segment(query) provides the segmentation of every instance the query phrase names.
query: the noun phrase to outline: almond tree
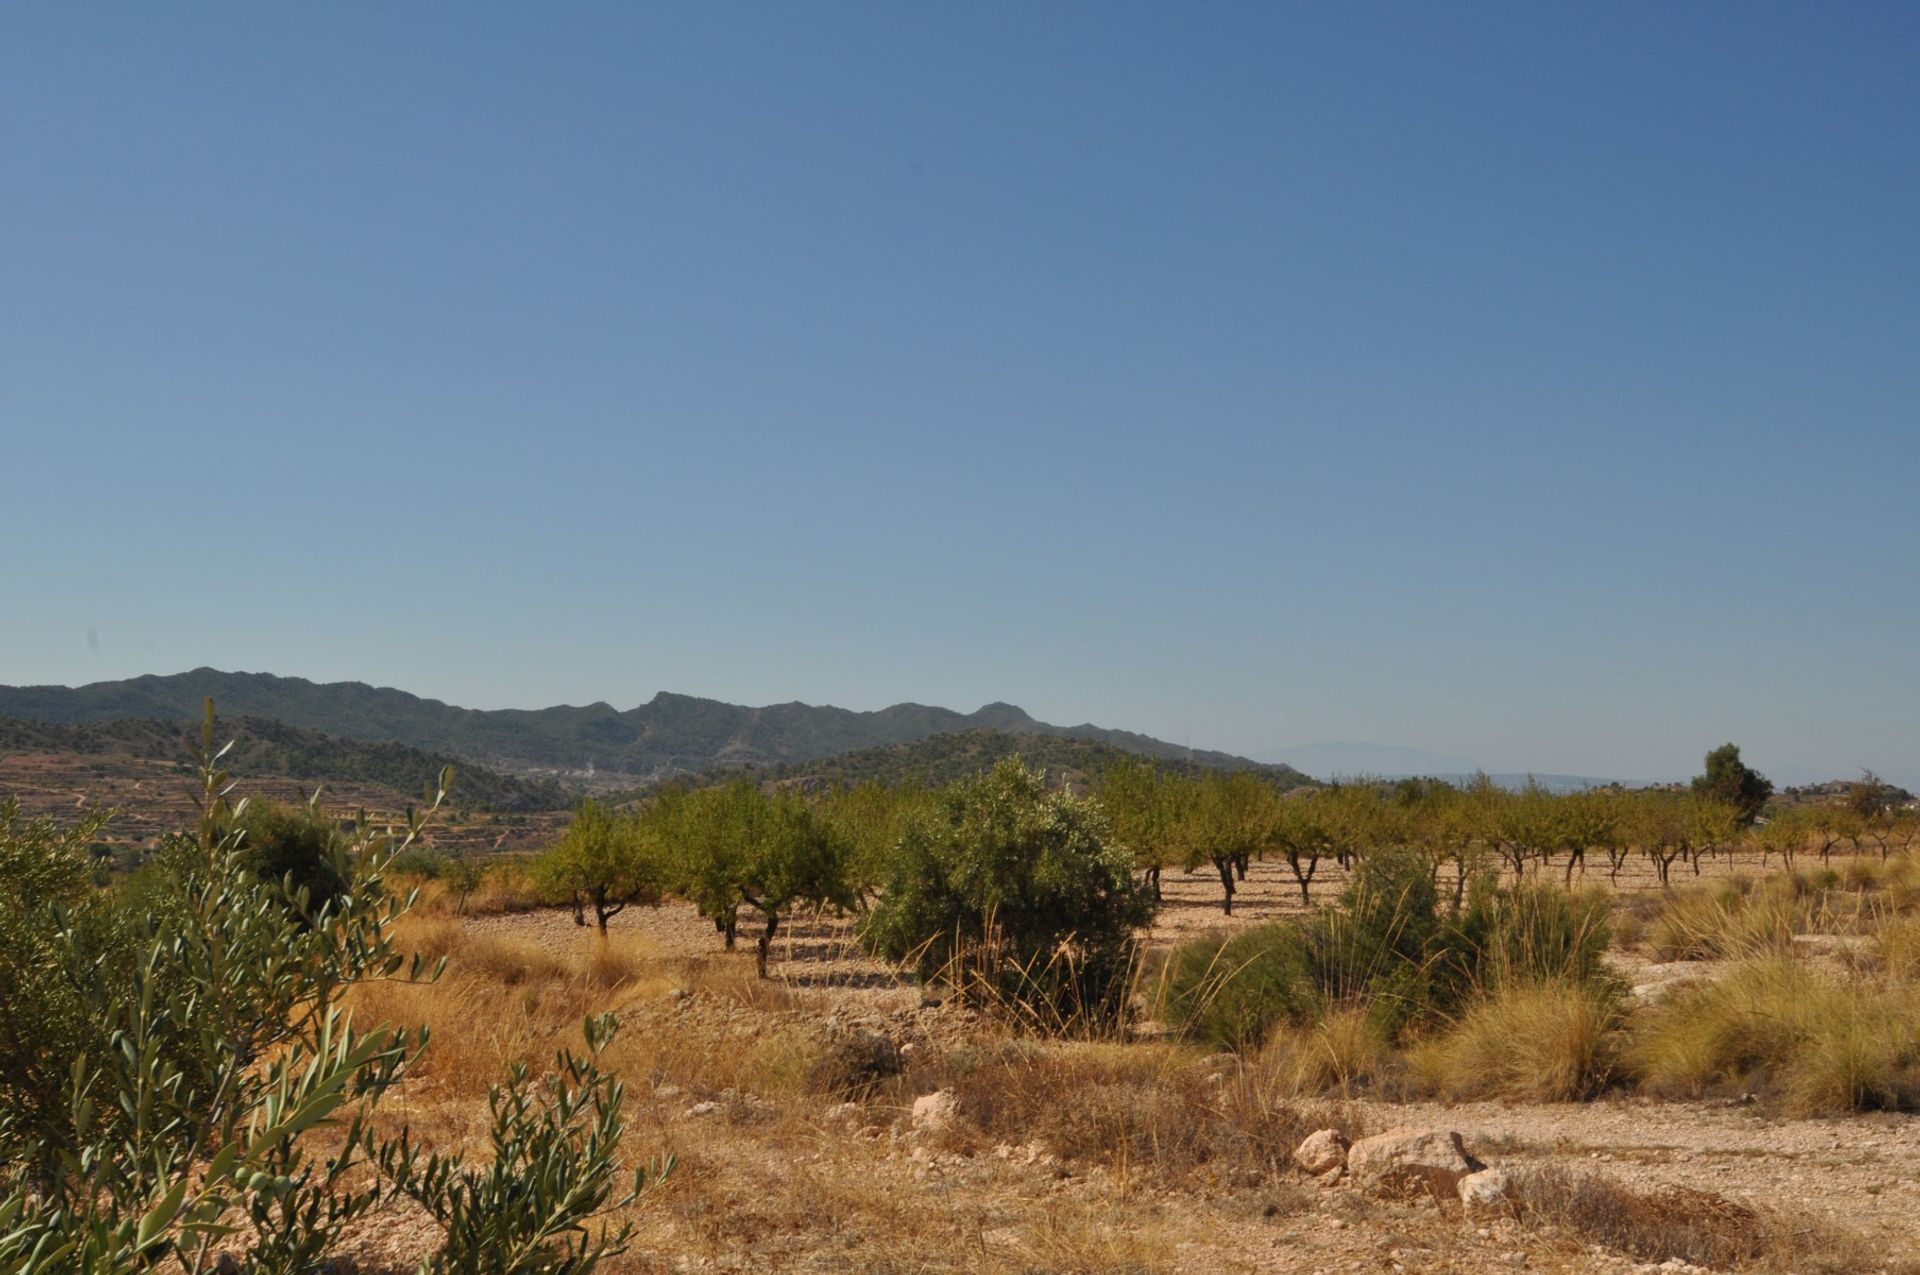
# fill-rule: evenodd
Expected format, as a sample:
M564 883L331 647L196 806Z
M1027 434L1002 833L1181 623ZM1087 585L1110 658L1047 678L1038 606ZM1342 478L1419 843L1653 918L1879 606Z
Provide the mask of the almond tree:
M1237 867L1243 880L1247 861L1275 846L1278 796L1270 785L1251 772L1207 772L1198 779L1186 823L1186 866L1190 871L1207 862L1216 870L1223 888L1223 913L1231 916Z
M784 916L803 905L851 908L857 900L848 878L846 844L831 822L819 816L799 794L788 791L770 797L754 781L743 779L726 785L689 794L677 810L678 889L720 930L730 951L734 945L740 905L750 906L761 914L765 924L756 944L756 971L765 978L769 953Z
M609 920L636 902L656 904L661 900L667 867L639 817L617 813L589 798L579 806L561 840L534 861L534 878L545 894L570 898L576 925L586 925L583 903L591 905L600 934L606 935Z
M1161 876L1165 867L1179 859L1178 848L1192 781L1168 773L1148 759L1130 759L1107 769L1101 776L1095 793L1107 813L1119 842L1131 850L1136 869L1142 871L1156 901L1161 900Z

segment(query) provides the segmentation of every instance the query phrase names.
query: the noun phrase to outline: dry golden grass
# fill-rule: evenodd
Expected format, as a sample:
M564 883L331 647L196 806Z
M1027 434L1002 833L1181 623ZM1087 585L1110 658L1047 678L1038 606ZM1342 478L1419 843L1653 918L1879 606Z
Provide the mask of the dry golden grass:
M1512 1101L1559 1102L1588 1098L1603 1090L1615 1072L1624 1012L1615 993L1608 987L1552 982L1506 986L1473 1005L1449 1028L1409 1050L1410 1080L1415 1088L1448 1099L1498 1098Z
M352 988L347 1005L364 1021L427 1026L430 1044L413 1073L417 1086L450 1096L479 1097L515 1063L544 1064L557 1049L579 1045L581 1023L589 1014L619 1009L638 999L663 995L669 986L643 937L628 931L583 944L575 953L558 954L530 940L474 933L457 919L426 913L405 917L397 934L402 948L445 963L444 972L434 981L371 980Z
M1795 1114L1834 1114L1873 1108L1910 1109L1920 1102L1920 988L1909 982L1888 983L1822 976L1789 955L1741 961L1712 982L1683 990L1639 1024L1628 1050L1628 1060L1649 1092L1670 1098L1757 1091L1778 1099L1784 1111Z
M1198 1059L1190 1049L1169 1044L1063 1043L1048 1045L1008 1041L952 1054L941 1078L957 1095L961 1120L942 1140L947 1148L979 1151L997 1144L1037 1144L1064 1161L1105 1167L1124 1178L1144 1174L1171 1181L1199 1173L1212 1180L1260 1178L1285 1168L1293 1149L1307 1133L1330 1126L1358 1133L1358 1121L1350 1111L1330 1104L1297 1102L1269 1071L1224 1058Z
M1856 1237L1788 1214L1735 1201L1715 1193L1676 1187L1640 1192L1594 1174L1543 1166L1516 1174L1511 1194L1519 1220L1525 1224L1552 1229L1647 1262L1679 1260L1696 1266L1842 1273L1876 1268L1881 1255Z
M1258 1054L1257 1067L1280 1091L1295 1096L1324 1095L1350 1097L1379 1083L1398 1067L1398 1055L1375 1017L1363 1005L1332 1009L1314 1023L1284 1027L1275 1033Z
M866 1088L852 1120L827 1119L831 1096L808 1079L830 1044L819 987L754 978L751 956L664 956L635 931L547 933L548 946L429 907L405 922L404 945L447 964L436 984L367 983L352 993L358 1014L432 1029L431 1047L390 1114L438 1145L471 1144L485 1132L484 1092L514 1060L543 1065L557 1048L578 1045L582 1017L613 1009L624 1023L604 1062L629 1082L627 1154L636 1162L676 1154L680 1168L636 1213L641 1246L608 1271L675 1270L681 1258L789 1269L1001 1272L1195 1270L1193 1244L1210 1253L1229 1218L1258 1227L1320 1205L1291 1183L1290 1152L1304 1135L1324 1126L1364 1134L1355 1106L1327 1099L1412 1086L1442 1096L1532 1100L1590 1095L1612 1069L1618 1018L1590 987L1513 986L1465 1010L1449 1030L1397 1052L1363 1010L1334 1011L1314 1026L1282 1030L1255 1056L1239 1060L1164 1041L1046 1041L1014 1038L982 1022L915 1053L903 1074ZM1736 970L1724 1007L1701 1012L1714 983L1639 1015L1631 1058L1655 1093L1690 1094L1771 1083L1791 1110L1844 1110L1896 1101L1920 1046L1920 1005L1909 974L1915 933L1897 914L1855 910L1879 928L1871 959L1852 983L1816 973L1784 952ZM1589 1242L1664 1257L1713 1252L1736 1264L1767 1266L1789 1250L1714 1233L1703 1239L1652 1207L1578 1183L1535 1192L1531 1220ZM946 1086L958 1096L958 1120L933 1137L906 1136L913 1097ZM1890 909L1892 869L1872 869L1855 894ZM1767 1032L1792 1044L1787 1053L1751 1062ZM1800 1025L1788 1033L1766 1025L1769 1015ZM1845 891L1798 886L1796 897ZM1002 1150L1032 1146L1047 1159Z

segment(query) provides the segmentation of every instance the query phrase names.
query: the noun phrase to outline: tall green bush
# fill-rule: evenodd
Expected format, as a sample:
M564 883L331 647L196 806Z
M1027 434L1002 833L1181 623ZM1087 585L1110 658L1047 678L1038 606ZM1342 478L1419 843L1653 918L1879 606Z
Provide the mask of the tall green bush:
M911 823L901 841L884 895L865 920L860 934L869 949L889 959L912 962L923 978L945 977L970 996L1004 1005L1035 1026L1055 1030L1110 1023L1124 1012L1138 948L1134 931L1150 922L1154 908L1149 887L1133 880L1131 854L1117 842L1098 803L1047 789L1044 776L1012 757L987 774L947 788L933 809Z

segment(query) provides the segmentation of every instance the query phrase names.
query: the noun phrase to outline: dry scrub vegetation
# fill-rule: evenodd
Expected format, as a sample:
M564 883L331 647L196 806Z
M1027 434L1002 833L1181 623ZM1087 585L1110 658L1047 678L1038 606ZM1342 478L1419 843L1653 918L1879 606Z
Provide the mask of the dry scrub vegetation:
M819 801L737 785L587 817L540 859L419 865L327 845L284 868L276 856L320 830L313 821L210 820L198 843L196 924L216 955L237 898L268 951L318 951L348 972L312 994L362 1027L425 1029L423 1050L385 1034L384 1072L366 1071L365 1145L427 1148L481 1167L519 1144L531 1179L544 1163L674 1167L635 1199L611 1188L607 1165L579 1171L592 1199L566 1216L565 1234L618 1237L599 1269L808 1271L1619 1270L1666 1262L1755 1270L1893 1270L1920 1242L1920 1156L1908 1114L1920 1106L1920 866L1885 839L1867 855L1768 842L1783 870L1692 877L1737 827L1724 807L1682 797L1560 799L1426 788L1395 798L1361 787L1286 799L1242 778L1172 780L1133 770L1104 806L1054 791L1016 766L940 793L836 792ZM1333 1129L1350 1139L1405 1125L1461 1130L1470 1151L1512 1173L1496 1211L1468 1215L1454 1198L1386 1198L1296 1167L1295 1149L1308 1134ZM482 1269L446 1255L494 1232L434 1215L445 1191L374 1192L387 1163L371 1152L340 1180L363 1200L325 1249L369 1271ZM504 1142L498 1111L572 1068L597 1098L587 1117L530 1122ZM1632 834L1664 848L1659 890L1611 890ZM65 895L110 909L172 899L165 876L96 893L70 872ZM0 912L55 957L72 936L59 909L18 916ZM1219 889L1215 929L1179 915L1185 868ZM489 1208L507 1209L518 1193L512 1175L490 1185ZM544 1256L512 1273L567 1269L548 1234ZM222 995L246 999L246 972L223 967ZM179 1023L191 1038L196 992L181 986ZM244 1178L271 1213L272 1174ZM1142 855L1118 830L1179 849ZM315 1156L355 1144L322 1128ZM304 1045L241 1069L262 1074ZM734 951L742 917L761 928Z
M1610 1116L1636 1094L1662 1102L1629 1108L1649 1131L1694 1118L1696 1098L1742 1099L1747 1120L1913 1106L1916 1033L1913 864L1896 856L1627 898L1544 892L1527 904L1528 937L1431 1014L1408 1014L1402 1001L1434 996L1350 932L1339 936L1344 964L1309 989L1267 987L1273 1018L1222 1048L1189 1038L1168 1008L1180 960L1239 943L1235 973L1260 969L1261 926L1171 949L1138 974L1136 1002L1163 1015L1098 1039L1041 1039L870 966L866 978L811 980L810 966L861 962L842 923L823 916L801 921L769 980L680 907L639 911L601 937L554 912L512 913L478 893L463 916L431 885L403 940L448 966L436 984L365 983L353 993L361 1013L430 1025L433 1041L400 1109L414 1125L450 1142L477 1136L479 1100L505 1061L538 1059L576 1037L582 1015L611 1009L626 1023L607 1063L633 1085L632 1153L679 1159L671 1179L633 1211L638 1246L609 1270L1254 1270L1280 1259L1333 1271L1377 1264L1393 1250L1408 1269L1497 1269L1523 1254L1534 1269L1590 1269L1674 1260L1724 1269L1895 1270L1899 1248L1887 1232L1738 1191L1674 1164L1590 1165L1548 1147L1484 1142L1486 1155L1523 1166L1510 1217L1479 1224L1434 1205L1370 1201L1308 1182L1291 1168L1291 1148L1319 1127L1357 1136L1395 1122L1421 1100L1586 1101ZM915 1132L914 1099L944 1090L952 1095L952 1118ZM369 1239L368 1258L405 1254L405 1231ZM1685 977L1635 986L1638 975L1683 963ZM1595 938L1613 922L1633 941Z

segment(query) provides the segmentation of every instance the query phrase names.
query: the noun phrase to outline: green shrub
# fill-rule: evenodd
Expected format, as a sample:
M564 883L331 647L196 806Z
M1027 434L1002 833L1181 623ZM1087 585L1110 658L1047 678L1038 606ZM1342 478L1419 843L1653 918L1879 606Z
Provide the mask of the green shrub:
M1124 1014L1138 950L1134 931L1149 922L1154 908L1149 891L1133 879L1131 855L1113 838L1102 809L1095 802L1048 790L1043 775L1014 758L1001 762L985 776L960 782L944 792L932 810L910 821L894 859L886 891L861 928L862 941L877 955L914 964L922 978L944 977L971 998L1005 1008L1035 1027L1054 1031L1108 1024Z
M1315 980L1327 1005L1364 1005L1390 1036L1434 1007L1435 969L1440 953L1436 939L1441 934L1437 894L1429 862L1409 852L1382 849L1361 858L1338 907L1315 917L1307 924Z
M1299 926L1289 922L1276 922L1232 933L1205 935L1180 944L1168 956L1161 972L1162 1013L1196 1040L1220 1049L1239 1051L1256 1049L1280 1023L1306 1020L1316 1015L1319 999L1305 938Z
M313 910L346 893L353 868L344 857L344 839L331 820L325 817L315 803L296 809L269 802L248 801L234 821L240 836L238 860L241 866L265 882L284 885L291 897L306 896L306 910Z
M1168 957L1161 974L1163 1012L1197 1040L1236 1051L1259 1045L1281 1023L1306 1024L1332 1011L1359 1008L1385 1037L1397 1037L1413 1025L1450 1019L1491 990L1544 983L1593 988L1596 998L1614 994L1601 962L1609 939L1605 897L1537 883L1501 889L1491 876L1478 878L1458 914L1442 917L1429 862L1409 854L1382 851L1362 859L1339 906L1298 923L1282 922L1184 942Z

